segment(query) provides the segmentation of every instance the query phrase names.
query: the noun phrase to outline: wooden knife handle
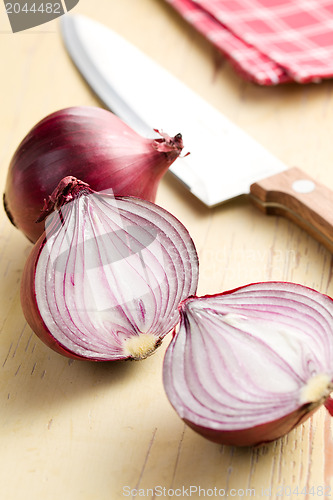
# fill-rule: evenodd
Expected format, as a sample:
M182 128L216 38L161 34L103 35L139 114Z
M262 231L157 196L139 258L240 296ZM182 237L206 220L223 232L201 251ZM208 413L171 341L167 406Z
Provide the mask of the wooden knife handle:
M333 192L323 185L318 183L298 168L291 168L280 173L253 184L250 188L250 198L257 207L268 214L273 214L282 215L293 221L326 246L331 251L333 251Z

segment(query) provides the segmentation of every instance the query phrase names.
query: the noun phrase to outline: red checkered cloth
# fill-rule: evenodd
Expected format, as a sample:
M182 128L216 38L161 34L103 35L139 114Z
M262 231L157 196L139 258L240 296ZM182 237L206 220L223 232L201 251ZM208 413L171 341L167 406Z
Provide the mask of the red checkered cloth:
M166 0L190 23L217 47L243 76L262 85L273 85L288 81L296 81L300 83L317 82L324 78L333 78L333 0Z

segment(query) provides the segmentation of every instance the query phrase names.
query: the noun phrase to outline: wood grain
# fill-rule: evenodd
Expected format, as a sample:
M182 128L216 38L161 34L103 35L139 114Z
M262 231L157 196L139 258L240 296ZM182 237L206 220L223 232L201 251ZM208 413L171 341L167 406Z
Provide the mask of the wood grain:
M333 191L329 189L325 186L317 182L308 175L299 169L294 167L281 172L268 178L259 181L253 184L250 188L250 197L252 202L261 210L268 214L275 214L284 216L291 220L307 231L312 236L322 243L331 251L333 250Z
M158 487L170 489L197 487L224 490L234 497L281 498L315 498L310 494L296 495L295 488L332 488L333 456L332 421L322 408L307 422L283 438L267 446L241 449L216 445L197 435L180 421L166 399L161 380L161 369L168 338L152 358L140 362L117 364L104 364L70 361L51 351L41 343L26 325L19 302L20 276L31 245L11 226L2 210L0 217L0 439L0 472L1 498L8 500L56 499L85 500L116 500L125 498L126 488L147 491L146 498L158 498ZM162 1L148 0L100 0L96 2L81 0L72 12L88 15L108 25L134 43L210 102L287 164L296 165L328 188L333 189L333 125L332 81L303 86L293 84L263 89L242 80L221 56ZM189 230L198 248L200 263L199 294L214 293L248 283L265 280L296 281L333 296L332 254L321 244L292 222L275 215L268 217L254 208L248 199L239 199L209 210L192 197L170 174L160 184L157 201L181 220ZM3 189L9 161L20 140L37 121L54 110L73 105L101 105L72 65L59 37L57 22L12 35L3 8L0 14L0 53L2 62L0 140L0 181ZM204 498L193 492L191 498ZM133 490L126 498L135 498Z

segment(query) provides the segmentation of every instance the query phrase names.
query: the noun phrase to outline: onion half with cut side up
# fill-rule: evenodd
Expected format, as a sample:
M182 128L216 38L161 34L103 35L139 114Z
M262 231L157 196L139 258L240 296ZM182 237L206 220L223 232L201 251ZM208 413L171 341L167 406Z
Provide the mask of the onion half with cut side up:
M24 268L21 286L21 302L24 314L33 331L48 345L59 353L75 358L103 361L126 359L142 359L153 353L167 333L171 331L179 320L178 304L189 295L196 292L198 280L198 259L194 244L187 230L175 217L165 210L151 202L129 197L117 197L92 191L88 185L72 177L64 178L45 205L46 229L33 248Z
M223 444L242 446L258 445L281 437L306 420L323 404L332 415L332 400L329 395L333 390L333 302L331 298L305 286L283 282L267 282L247 285L224 293L201 297L192 296L184 300L180 306L181 321L166 352L163 370L163 380L166 394L177 413L190 427L212 441Z

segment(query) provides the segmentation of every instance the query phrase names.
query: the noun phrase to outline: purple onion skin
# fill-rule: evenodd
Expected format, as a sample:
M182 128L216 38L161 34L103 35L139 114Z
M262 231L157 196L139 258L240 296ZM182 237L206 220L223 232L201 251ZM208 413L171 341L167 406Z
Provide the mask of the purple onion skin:
M220 444L241 447L259 446L276 440L284 436L312 416L319 406L315 408L311 405L305 405L296 411L279 419L247 429L232 431L220 431L198 426L185 419L184 422L196 432L205 438L215 443Z
M49 115L35 125L22 141L14 154L9 167L5 191L3 198L5 210L12 223L25 234L30 241L35 242L43 232L44 224L35 224L41 212L44 202L57 186L61 179L67 176L73 176L87 183L96 191L112 189L114 195L125 195L138 197L154 202L159 182L170 166L180 154L183 146L180 133L172 139L161 138L156 140L143 138L112 113L101 108L85 106L78 106L57 111Z

